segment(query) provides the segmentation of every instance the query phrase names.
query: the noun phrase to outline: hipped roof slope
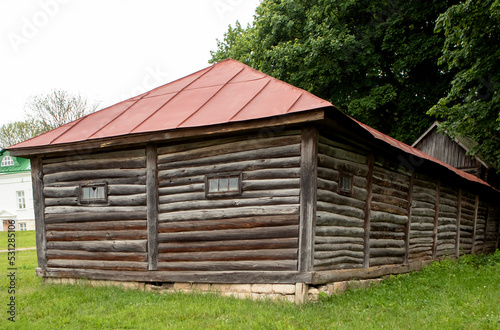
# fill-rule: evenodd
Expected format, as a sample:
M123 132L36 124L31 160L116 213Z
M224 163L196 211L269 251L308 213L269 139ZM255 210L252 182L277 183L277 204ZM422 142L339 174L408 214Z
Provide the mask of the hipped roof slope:
M228 59L180 79L91 114L34 138L14 145L10 149L44 146L77 142L95 139L100 139L132 134L155 132L181 128L198 127L272 117L313 109L332 106L332 104L303 90L267 75L235 60Z

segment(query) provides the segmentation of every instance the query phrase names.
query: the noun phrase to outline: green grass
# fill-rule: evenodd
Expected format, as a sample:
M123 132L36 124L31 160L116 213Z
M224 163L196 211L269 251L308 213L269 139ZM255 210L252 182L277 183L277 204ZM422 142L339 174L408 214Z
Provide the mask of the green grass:
M16 249L23 248L32 247L36 247L35 231L15 231L15 237ZM3 230L0 234L0 250L8 250L8 236L9 232Z
M331 297L321 297L318 302L300 306L284 302L254 301L220 297L215 294L162 294L155 292L144 292L108 287L93 288L87 285L63 285L45 284L33 274L36 266L36 250L17 251L17 282L16 289L17 315L15 324L8 321L3 306L0 321L0 328L33 329L56 329L60 328L79 329L149 329L166 328L195 329L199 328L256 329L311 329L337 328L342 329L500 329L500 252L487 256L467 256L454 261L444 261L425 268L422 272L393 277L370 289L349 290L344 294ZM9 297L7 292L9 284L6 275L0 278L0 305L5 306ZM0 267L3 275L7 270L7 253L0 253Z

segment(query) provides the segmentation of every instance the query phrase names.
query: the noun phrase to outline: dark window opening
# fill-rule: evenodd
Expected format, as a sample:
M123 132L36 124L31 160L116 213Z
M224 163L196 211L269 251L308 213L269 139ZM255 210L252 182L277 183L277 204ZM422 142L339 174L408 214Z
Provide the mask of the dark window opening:
M340 173L339 177L338 190L339 194L352 195L353 193L353 176L350 174L346 174Z

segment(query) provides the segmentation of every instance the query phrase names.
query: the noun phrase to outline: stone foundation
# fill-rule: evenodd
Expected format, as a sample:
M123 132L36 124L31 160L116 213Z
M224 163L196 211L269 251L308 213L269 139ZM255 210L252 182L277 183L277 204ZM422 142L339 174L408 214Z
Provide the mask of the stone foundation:
M181 282L171 283L160 283L156 284L140 282L129 282L102 280L92 280L68 278L44 278L44 283L63 284L87 284L95 287L110 286L116 286L125 289L129 289L145 291L151 291L163 293L174 292L197 293L216 293L228 298L228 296L245 299L264 299L279 300L293 302L299 305L305 303L318 300L320 294L324 294L328 296L335 294L340 294L349 289L368 288L380 283L383 279L379 278L375 279L338 282L315 286L311 286L304 283L288 284L218 284L196 283L185 283Z

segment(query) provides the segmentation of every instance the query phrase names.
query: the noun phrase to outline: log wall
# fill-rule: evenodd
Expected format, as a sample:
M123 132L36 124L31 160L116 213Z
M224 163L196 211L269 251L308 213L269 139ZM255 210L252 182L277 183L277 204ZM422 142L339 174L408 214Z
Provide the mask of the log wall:
M457 232L458 201L458 188L450 185L444 182L442 182L439 189L440 195L439 202L437 226L436 247L435 257L451 256L455 255L456 243L458 233Z
M318 150L317 209L314 254L314 270L328 270L350 268L363 268L364 256L364 233L365 205L367 197L368 156L367 152L320 136ZM338 187L339 173L353 174L353 193L351 197L337 193Z
M118 152L57 158L48 158L43 161L43 194L45 205L45 220L47 247L47 266L51 268L66 268L111 270L147 270L146 181L146 162L144 150L128 150ZM79 205L79 195L80 185L108 184L108 204Z
M158 270L183 271L256 270L297 270L299 219L300 169L301 136L299 131L282 133L278 136L265 138L260 137L229 138L158 148L159 213L158 236L159 243ZM242 172L242 195L207 199L205 195L205 175L227 172Z
M468 254L472 253L473 240L475 221L476 214L475 211L475 203L476 196L464 190L463 190L461 200L460 235L460 239L459 250L460 254Z

